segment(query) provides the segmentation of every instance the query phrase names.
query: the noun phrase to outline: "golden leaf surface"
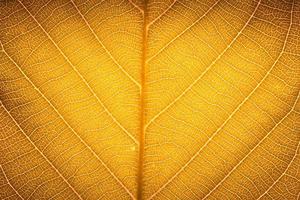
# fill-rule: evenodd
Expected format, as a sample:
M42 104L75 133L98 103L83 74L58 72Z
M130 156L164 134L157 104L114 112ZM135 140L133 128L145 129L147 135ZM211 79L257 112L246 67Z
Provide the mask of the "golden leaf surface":
M150 0L146 2L141 0L1 0L0 6L0 199L80 199L84 200L107 199L300 199L300 194L300 30L300 1L296 0Z

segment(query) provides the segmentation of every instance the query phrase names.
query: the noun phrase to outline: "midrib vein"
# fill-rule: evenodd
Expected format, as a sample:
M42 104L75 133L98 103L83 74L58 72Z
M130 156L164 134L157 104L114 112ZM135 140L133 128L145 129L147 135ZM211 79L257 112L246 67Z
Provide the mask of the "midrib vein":
M143 33L142 40L143 44L142 49L141 73L141 80L140 111L140 126L139 147L139 157L138 166L137 187L137 199L140 200L142 199L143 183L143 172L144 158L145 136L145 114L146 82L146 66L148 39L148 31L147 20L148 16L147 7L147 0L145 0L144 4L143 19Z

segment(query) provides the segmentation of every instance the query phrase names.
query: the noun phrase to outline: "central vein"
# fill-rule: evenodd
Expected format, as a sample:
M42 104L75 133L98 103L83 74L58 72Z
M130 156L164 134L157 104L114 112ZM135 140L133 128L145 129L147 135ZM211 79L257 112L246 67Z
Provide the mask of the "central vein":
M148 35L147 18L148 18L147 13L147 0L144 2L143 23L143 38L142 36L143 41L142 54L141 75L141 86L140 107L140 128L139 149L139 159L138 168L137 189L137 199L140 200L142 199L143 183L143 175L144 157L145 137L145 107L146 87L146 68L147 48L147 39Z

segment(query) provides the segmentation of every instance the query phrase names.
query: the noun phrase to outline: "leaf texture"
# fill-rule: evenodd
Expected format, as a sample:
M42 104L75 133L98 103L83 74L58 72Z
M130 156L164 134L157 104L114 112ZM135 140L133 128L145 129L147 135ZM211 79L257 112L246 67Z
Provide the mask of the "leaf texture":
M222 199L300 199L300 0L206 0L202 1L174 0L114 0L110 1L56 0L2 0L0 6L0 199Z

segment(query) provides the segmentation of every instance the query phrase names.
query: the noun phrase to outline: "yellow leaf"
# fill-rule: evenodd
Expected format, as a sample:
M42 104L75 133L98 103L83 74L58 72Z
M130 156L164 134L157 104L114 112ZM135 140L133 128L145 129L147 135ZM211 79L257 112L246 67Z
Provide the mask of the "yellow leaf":
M243 1L229 0L114 0L110 1L54 0L1 0L0 6L0 199L169 199L300 199L300 0L247 0Z

